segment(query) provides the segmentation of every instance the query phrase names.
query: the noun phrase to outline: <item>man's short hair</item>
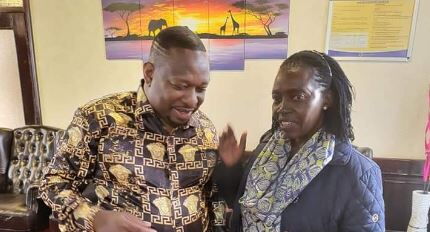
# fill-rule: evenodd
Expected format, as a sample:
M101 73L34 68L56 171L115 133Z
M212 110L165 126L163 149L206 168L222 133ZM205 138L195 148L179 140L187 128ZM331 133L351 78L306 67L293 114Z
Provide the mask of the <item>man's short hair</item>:
M201 51L206 52L206 49L200 38L187 27L185 26L172 26L174 27L169 27L163 30L155 37L151 47L150 56L151 57L156 54L166 54L169 49L174 48L181 48L188 49L196 51Z

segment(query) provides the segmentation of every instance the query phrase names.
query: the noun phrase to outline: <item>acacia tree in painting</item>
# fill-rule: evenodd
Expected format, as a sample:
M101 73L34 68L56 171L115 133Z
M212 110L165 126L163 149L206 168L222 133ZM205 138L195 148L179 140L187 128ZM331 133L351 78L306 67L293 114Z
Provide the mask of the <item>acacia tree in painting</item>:
M116 32L121 30L121 28L115 27L109 27L105 29L106 33L108 33L108 36L110 36L110 38L114 38L116 33Z
M262 25L268 36L272 36L272 32L270 28L271 24L275 21L277 17L281 15L284 10L289 9L289 5L285 3L275 3L269 0L256 0L253 4L249 1L238 1L232 4L232 6L245 10L249 14L255 17Z
M127 32L126 37L130 36L129 18L131 14L135 12L140 10L141 6L139 4L133 3L113 3L102 9L109 12L116 12L121 18L125 23L127 27Z

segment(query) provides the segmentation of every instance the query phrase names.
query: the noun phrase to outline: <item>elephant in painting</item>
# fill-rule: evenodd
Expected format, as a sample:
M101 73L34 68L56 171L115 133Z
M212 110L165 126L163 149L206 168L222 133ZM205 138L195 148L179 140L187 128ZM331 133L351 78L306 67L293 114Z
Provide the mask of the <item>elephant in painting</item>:
M156 30L162 30L163 26L167 27L167 23L166 20L161 18L162 19L154 20L150 20L149 25L148 23L148 27L149 35L150 37L152 32L155 38L155 34Z

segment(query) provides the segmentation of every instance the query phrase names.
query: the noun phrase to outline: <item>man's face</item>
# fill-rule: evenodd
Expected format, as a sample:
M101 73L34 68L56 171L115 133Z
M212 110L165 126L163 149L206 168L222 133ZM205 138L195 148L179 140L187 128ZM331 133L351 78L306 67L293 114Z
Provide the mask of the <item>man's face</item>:
M153 63L147 62L144 67L145 83L145 92L150 103L165 125L170 128L174 128L180 125L184 125L190 120L191 116L200 106L204 101L206 89L209 83L209 67L208 58L206 52L180 48L170 48L166 55L160 55L153 59Z

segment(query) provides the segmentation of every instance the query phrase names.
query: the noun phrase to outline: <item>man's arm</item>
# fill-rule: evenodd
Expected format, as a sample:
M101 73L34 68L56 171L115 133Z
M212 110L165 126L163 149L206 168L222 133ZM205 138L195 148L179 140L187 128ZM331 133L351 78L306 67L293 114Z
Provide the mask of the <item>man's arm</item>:
M59 226L61 231L78 231L82 230L93 231L93 220L94 216L100 209L99 207L90 202L87 198L83 197L80 191L86 184L86 178L92 175L96 159L97 143L94 136L100 132L91 125L91 131L87 116L79 108L75 113L74 117L64 136L59 148L56 152L53 159L49 165L44 171L44 176L41 188L41 197L48 206L52 208L54 217L59 220Z

